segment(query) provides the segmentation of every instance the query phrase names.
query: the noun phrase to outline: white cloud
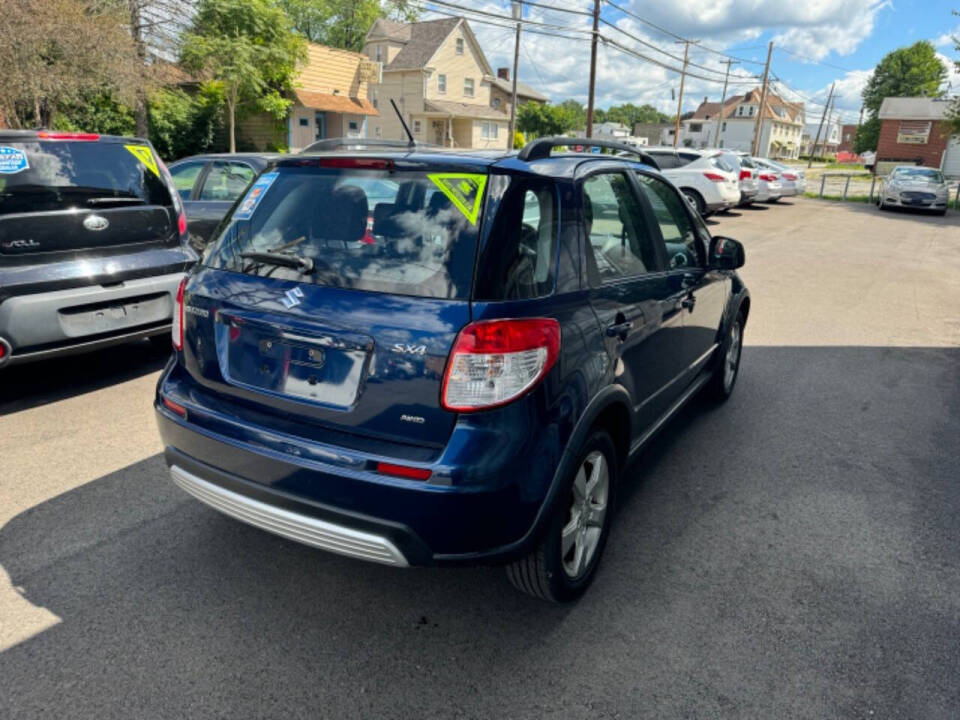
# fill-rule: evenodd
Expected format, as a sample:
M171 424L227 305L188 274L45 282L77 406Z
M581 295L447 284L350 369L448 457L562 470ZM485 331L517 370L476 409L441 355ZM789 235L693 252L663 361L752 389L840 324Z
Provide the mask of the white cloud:
M950 32L944 33L931 41L935 47L953 49L956 44L956 39L960 38L960 24Z

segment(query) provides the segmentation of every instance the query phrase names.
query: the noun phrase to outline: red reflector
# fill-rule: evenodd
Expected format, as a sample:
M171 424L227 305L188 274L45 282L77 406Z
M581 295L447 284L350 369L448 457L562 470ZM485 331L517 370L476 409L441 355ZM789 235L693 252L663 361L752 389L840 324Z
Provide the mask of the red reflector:
M185 407L174 402L165 397L162 400L163 405L170 410L176 414L180 416L185 418L187 414L187 411Z
M187 219L185 214L182 211L178 216L178 231L180 235L186 234L187 230Z
M172 338L172 343L175 350L180 351L183 349L184 332L184 299L186 279L185 277L179 285L176 296L175 305L173 312L173 320L171 328Z
M387 475L406 478L410 479L425 480L429 478L431 474L431 470L422 468L416 468L388 463L378 462L376 468L379 473Z
M715 173L709 172L703 172L704 176L709 180L716 182L722 182L728 179L723 176Z
M90 133L68 132L60 132L40 131L36 134L39 139L50 140L63 140L86 141L96 141L100 138L99 134Z
M393 160L370 158L335 157L333 158L321 158L318 163L320 167L339 168L370 169L383 169L392 170L394 166Z
M750 179L751 175L751 171L746 169L741 169L739 179L741 180Z

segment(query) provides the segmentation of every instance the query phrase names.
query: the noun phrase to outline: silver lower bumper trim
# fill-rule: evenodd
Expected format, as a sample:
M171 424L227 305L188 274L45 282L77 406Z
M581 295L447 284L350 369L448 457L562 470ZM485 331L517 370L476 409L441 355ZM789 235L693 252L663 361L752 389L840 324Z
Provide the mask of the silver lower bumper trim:
M356 530L273 506L225 489L207 481L175 465L170 468L172 480L181 488L202 502L231 517L264 530L307 545L354 558L396 566L408 566L407 560L397 547L387 538L373 534Z

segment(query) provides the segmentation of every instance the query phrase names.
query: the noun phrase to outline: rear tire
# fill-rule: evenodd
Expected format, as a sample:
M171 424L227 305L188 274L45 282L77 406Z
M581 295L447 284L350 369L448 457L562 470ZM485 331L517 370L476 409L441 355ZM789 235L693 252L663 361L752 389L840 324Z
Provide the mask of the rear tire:
M505 567L507 576L513 586L524 593L554 603L570 602L580 597L594 579L608 535L618 476L617 457L613 442L605 431L600 430L593 433L582 446L573 470L565 481L545 535L539 545L527 555Z
M705 391L708 397L715 402L721 403L726 401L731 395L736 383L739 372L745 319L742 312L738 312L737 316L731 324L721 345L719 355L712 375L705 387Z

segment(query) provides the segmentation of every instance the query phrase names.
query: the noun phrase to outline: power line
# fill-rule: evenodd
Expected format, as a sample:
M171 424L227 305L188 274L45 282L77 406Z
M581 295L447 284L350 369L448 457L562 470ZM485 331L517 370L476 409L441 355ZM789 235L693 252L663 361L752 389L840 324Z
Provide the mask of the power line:
M776 47L777 50L808 62L844 72L854 72L853 70L810 58L810 57L786 49L781 47Z

